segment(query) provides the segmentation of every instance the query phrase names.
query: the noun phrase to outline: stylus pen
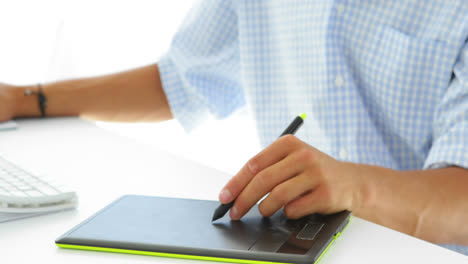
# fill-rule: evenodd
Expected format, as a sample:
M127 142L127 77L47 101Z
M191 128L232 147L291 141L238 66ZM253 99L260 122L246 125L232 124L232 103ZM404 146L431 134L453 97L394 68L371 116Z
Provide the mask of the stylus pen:
M306 117L306 113L302 113L301 115L296 117L292 122L284 131L280 136L280 137L288 134L293 134L300 128L304 121ZM223 217L230 209L234 204L235 200L227 204L220 204L215 211L212 220L212 222L218 219Z

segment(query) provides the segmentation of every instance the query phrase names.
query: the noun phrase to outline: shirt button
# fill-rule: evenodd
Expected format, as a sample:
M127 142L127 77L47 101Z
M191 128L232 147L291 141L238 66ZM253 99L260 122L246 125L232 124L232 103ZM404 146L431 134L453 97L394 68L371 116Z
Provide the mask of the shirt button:
M341 148L339 152L339 155L340 159L345 160L348 158L348 154L346 150L343 148Z
M344 81L342 77L341 76L337 76L339 77L336 77L335 82L336 87L341 87L344 83Z
M344 13L345 8L344 4L340 3L339 2L336 6L336 8L338 15L342 15L343 11Z

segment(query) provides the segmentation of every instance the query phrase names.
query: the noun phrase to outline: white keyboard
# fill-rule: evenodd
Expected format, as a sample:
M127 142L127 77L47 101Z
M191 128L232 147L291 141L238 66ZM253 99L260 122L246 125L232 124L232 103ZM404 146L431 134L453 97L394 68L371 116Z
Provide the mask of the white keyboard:
M76 207L78 201L76 193L67 189L62 185L57 184L56 182L34 174L9 161L0 155L0 222L20 218L61 210L70 209Z

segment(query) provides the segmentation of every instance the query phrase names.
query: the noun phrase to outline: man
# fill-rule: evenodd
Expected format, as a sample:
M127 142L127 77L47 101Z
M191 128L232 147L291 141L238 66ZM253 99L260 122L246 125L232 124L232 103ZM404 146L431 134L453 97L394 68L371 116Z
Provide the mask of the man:
M237 199L229 215L238 220L265 195L270 194L258 205L262 215L269 216L282 207L289 218L297 218L313 212L332 213L347 209L357 216L435 243L459 245L454 248L467 255L468 235L468 93L468 3L464 1L362 1L349 3L338 1L219 1L211 0L202 2L192 10L175 36L169 52L155 65L107 76L67 81L43 85L42 92L47 98L46 115L82 115L102 120L135 121L157 121L177 118L188 131L199 124L207 114L223 119L241 106L247 106L255 119L261 142L266 148L248 162L228 183L220 194L220 202L227 203ZM37 116L41 114L35 94L24 96L25 90L40 92L37 86L19 87L3 85L0 90L0 120L6 120L18 116ZM310 117L296 136L286 136L275 140L289 120L303 111Z

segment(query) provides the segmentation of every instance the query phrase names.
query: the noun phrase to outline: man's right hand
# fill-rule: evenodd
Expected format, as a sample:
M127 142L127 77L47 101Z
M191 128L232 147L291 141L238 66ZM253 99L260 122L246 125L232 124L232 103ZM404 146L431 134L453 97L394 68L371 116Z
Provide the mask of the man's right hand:
M17 91L14 86L8 85L9 84L0 83L0 122L6 121L13 118L15 115L15 109L17 101Z

